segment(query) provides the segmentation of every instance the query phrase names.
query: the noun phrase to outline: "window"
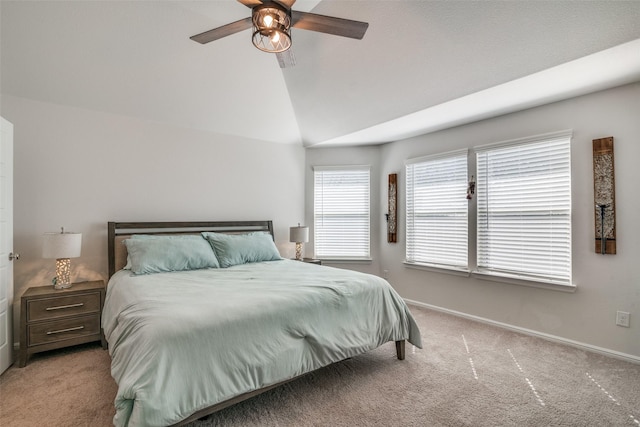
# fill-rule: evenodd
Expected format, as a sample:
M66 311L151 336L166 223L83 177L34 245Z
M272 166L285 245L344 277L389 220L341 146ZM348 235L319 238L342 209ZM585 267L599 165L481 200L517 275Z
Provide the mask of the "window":
M566 132L549 136L477 148L477 257L478 271L490 274L570 285L571 279L571 204L570 133Z
M316 258L331 259L370 259L370 172L368 166L351 166L347 167L314 167L314 232L315 254Z
M467 182L467 150L437 156L425 157L408 161L406 165L406 262L410 264L423 264L456 269L468 269L468 202L466 198Z

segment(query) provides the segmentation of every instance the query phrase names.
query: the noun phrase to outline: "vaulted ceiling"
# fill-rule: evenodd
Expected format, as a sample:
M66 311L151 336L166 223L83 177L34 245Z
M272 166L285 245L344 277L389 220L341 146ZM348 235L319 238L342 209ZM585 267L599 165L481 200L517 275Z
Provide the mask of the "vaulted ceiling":
M202 46L188 37L248 16L251 11L236 1L0 1L1 24L1 93L53 103L164 122L191 128L261 140L317 146L382 143L626 83L640 80L640 1L378 1L298 0L293 9L369 22L369 28L363 40L354 40L293 28L292 34L296 66L281 70L274 55L262 52L251 45L250 29Z

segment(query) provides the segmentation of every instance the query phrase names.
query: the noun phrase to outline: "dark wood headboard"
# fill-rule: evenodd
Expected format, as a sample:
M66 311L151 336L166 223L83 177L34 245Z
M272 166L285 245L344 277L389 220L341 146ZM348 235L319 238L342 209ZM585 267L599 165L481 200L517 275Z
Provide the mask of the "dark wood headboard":
M268 232L273 238L274 234L272 220L267 221L214 221L204 222L200 221L196 222L108 222L108 265L109 279L117 270L117 261L121 262L116 255L119 251L123 253L126 260L126 249L124 245L120 244L126 238L134 234L172 235L181 234L198 234L203 231L208 231L232 234L253 232L258 231Z

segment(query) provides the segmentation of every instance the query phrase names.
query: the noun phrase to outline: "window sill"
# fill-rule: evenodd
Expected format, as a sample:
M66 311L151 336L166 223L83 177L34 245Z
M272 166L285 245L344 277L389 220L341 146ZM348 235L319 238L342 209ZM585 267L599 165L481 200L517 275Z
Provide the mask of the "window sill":
M468 269L462 268L449 267L440 265L433 264L413 263L404 261L406 262L403 262L406 267L416 269L435 272L454 275L465 277L470 277L470 272Z
M482 280L498 282L538 288L570 293L576 292L577 286L573 284L562 284L557 282L541 280L529 279L504 274L502 275L495 272L488 272L477 270L470 270L462 268L448 267L440 265L430 264L412 263L404 261L405 267L415 269L459 276L464 277L472 277Z
M520 277L503 274L499 274L494 272L488 272L477 270L471 272L473 277L483 280L505 283L538 288L571 293L575 292L577 287L573 284L566 284L550 281L530 279L532 278L525 279Z
M372 264L372 258L316 258L321 260L323 263L334 264Z

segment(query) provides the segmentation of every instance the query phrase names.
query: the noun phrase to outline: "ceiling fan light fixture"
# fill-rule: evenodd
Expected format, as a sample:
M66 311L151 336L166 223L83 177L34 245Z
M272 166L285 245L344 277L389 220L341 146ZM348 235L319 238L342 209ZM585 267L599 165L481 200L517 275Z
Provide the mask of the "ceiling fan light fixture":
M291 47L291 39L290 32L291 22L290 11L274 2L266 2L253 8L252 17L253 32L252 39L254 46L263 51L272 53L276 53L285 51Z

